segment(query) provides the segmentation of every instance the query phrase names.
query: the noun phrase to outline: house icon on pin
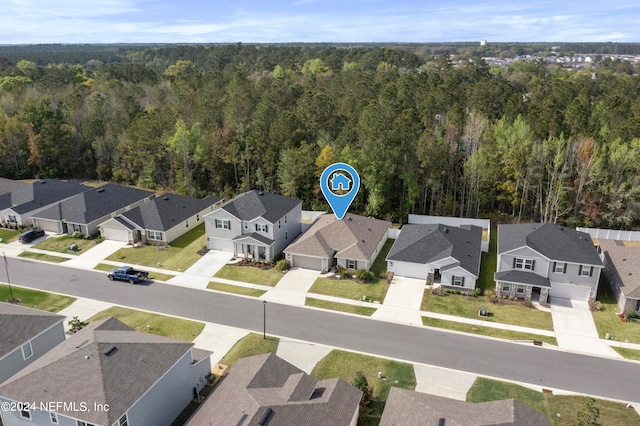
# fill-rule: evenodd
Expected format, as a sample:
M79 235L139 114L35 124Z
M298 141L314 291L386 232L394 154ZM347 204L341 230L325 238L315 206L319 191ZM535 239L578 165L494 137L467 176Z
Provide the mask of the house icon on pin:
M342 173L334 173L330 180L331 184L331 191L346 190L350 190L351 184L351 180Z

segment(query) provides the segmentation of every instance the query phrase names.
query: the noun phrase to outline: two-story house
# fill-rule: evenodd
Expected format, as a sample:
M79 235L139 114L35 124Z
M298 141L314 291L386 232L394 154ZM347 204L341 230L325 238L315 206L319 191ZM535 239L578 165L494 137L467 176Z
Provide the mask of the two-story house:
M12 304L0 303L0 384L36 360L57 345L65 340L64 323L65 317L60 315Z
M494 276L496 283L496 294L530 300L538 295L540 302L547 302L548 296L585 301L595 300L600 274L603 264L589 234L554 224L535 224L498 225L498 250L497 271Z
M193 343L136 331L112 317L92 322L0 385L0 402L12 404L17 410L0 410L0 423L6 426L58 425L63 426L169 426L206 384L206 375L211 372L210 352L193 348ZM19 402L30 402L20 406Z
M267 261L271 260L299 235L301 230L302 201L292 198L255 190L240 194L204 216L207 239L207 247L211 249L232 252L235 257L241 257Z

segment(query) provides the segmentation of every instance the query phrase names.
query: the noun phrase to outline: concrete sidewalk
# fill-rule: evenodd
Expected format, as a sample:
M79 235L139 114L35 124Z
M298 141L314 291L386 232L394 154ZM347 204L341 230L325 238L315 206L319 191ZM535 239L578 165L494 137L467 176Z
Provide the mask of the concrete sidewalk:
M372 314L372 318L387 321L411 324L422 324L420 309L423 296L426 286L423 280L414 279L402 277L394 277L390 284L382 305Z
M212 323L205 323L204 329L193 341L196 348L208 350L214 352L211 356L211 362L212 366L220 362L222 358L239 340L249 334L248 331Z
M552 319L557 341L559 347L568 350L587 354L619 359L623 359L623 357L611 348L599 338L588 303L584 302L566 299L553 298L551 304Z
M68 331L70 327L68 323L76 315L80 321L85 321L100 312L115 305L95 300L83 298L77 298L77 300L64 309L57 313L67 317L64 323L64 327L65 331Z
M302 306L305 304L307 292L321 273L318 271L300 268L293 268L286 272L275 287L265 293L261 298L271 302L287 304L297 306Z
M277 348L276 355L282 358L309 374L314 369L315 365L331 352L334 348L327 346L301 341L286 339L281 338Z
M416 391L454 399L462 401L466 401L466 395L478 376L470 373L422 364L414 364L414 371L416 378Z
M215 274L233 257L233 253L215 250L210 250L190 267L185 271L168 280L167 283L188 287L205 289Z

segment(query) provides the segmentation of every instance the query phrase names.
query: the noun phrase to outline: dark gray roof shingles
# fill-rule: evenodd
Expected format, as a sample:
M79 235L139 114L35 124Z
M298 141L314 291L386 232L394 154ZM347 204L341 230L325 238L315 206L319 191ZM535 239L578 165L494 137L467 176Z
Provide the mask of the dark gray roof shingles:
M254 190L240 194L220 207L237 218L247 221L262 217L269 222L274 223L302 202L301 200L275 194Z
M8 303L0 302L0 358L11 352L50 327L65 320L64 316Z
M11 207L16 213L21 214L27 213L47 206L54 203L92 189L83 185L81 181L73 180L65 181L61 181L53 179L43 179L30 185L23 187L12 192L10 197Z

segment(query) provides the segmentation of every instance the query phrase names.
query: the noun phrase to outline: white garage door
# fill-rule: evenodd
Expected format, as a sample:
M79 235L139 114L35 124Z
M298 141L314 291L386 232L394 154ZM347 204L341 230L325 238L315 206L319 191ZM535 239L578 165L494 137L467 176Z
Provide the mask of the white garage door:
M322 270L322 258L318 258L296 255L292 255L292 267L296 267L315 270Z
M553 298L560 298L576 300L583 301L588 301L591 289L590 287L574 285L570 284L562 283L551 283L550 296Z
M56 233L60 233L61 231L58 222L54 221L39 219L37 221L37 227L46 231Z
M426 265L404 262L393 261L393 270L394 276L398 276L426 280L428 274Z
M103 227L102 230L102 235L105 239L114 241L129 242L129 232L124 229L119 229L115 228Z
M210 238L208 242L208 248L212 250L217 250L229 252L234 252L233 241L229 239L214 238Z

